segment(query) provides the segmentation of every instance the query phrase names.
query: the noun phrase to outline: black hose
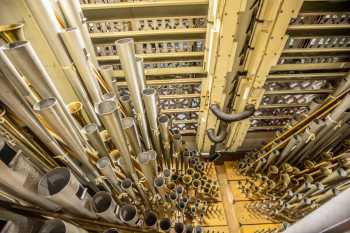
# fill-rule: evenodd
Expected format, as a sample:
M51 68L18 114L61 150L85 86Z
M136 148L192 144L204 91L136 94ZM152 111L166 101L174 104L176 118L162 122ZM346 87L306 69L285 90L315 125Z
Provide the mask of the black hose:
M254 105L247 105L244 111L240 113L234 114L229 114L222 112L217 104L212 104L210 107L210 109L216 117L223 121L228 123L233 122L239 121L247 118L253 115L256 109L255 109Z
M226 129L224 129L220 130L219 134L217 135L215 134L215 130L212 128L211 128L207 130L207 134L209 139L210 139L211 142L215 143L219 143L224 141L226 137Z

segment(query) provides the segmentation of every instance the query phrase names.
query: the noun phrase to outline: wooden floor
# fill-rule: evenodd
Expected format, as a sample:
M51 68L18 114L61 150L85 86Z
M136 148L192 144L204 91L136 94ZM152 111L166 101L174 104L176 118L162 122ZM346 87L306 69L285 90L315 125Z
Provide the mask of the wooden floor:
M238 188L238 182L247 178L239 174L236 162L225 162L224 165L218 165L215 167L216 175L220 188L221 200L218 204L218 208L223 208L217 211L218 216L212 219L209 215L207 219L207 224L205 227L205 233L251 233L266 232L281 227L281 224L249 210L246 206L255 200L246 197ZM221 217L222 214L220 222L216 219Z

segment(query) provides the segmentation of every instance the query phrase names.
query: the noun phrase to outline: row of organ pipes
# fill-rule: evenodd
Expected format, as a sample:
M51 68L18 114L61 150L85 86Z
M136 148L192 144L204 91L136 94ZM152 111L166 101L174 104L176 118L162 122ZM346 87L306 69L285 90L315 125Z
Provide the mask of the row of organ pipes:
M349 147L350 125L350 95L349 91L350 75L349 73L335 92L321 103L312 106L305 118L293 124L290 128L279 134L270 142L258 150L246 154L238 163L238 168L241 174L247 176L246 180L240 181L238 187L245 196L254 201L247 206L248 211L257 212L273 220L286 223L287 228L272 231L274 232L295 233L340 232L344 227L349 227L348 219L350 214L348 207L350 196L350 151Z
M25 0L27 4L62 68L79 101L66 104L32 45L24 36L23 24L2 25L0 34L3 43L0 49L0 63L1 75L0 82L1 120L0 127L2 138L1 149L16 158L20 157L25 162L25 175L11 166L12 162L0 161L0 187L2 204L22 209L43 216L51 216L41 223L40 233L64 232L69 233L85 233L93 221L99 228L93 232L113 233L122 232L168 232L172 229L176 232L204 232L201 224L206 213L218 196L218 184L208 175L211 168L210 161L201 157L197 151L188 148L179 130L172 127L170 116L159 114L157 90L146 86L142 59L135 57L134 40L127 38L115 41L129 91L129 95L120 96L117 80L112 76L112 65L98 66L85 21L82 14L78 0L59 0L54 4L44 0Z

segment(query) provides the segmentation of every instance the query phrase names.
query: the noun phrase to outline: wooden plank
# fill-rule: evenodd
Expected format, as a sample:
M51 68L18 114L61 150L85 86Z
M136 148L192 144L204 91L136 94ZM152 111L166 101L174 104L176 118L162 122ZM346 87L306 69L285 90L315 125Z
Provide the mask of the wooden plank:
M226 173L228 180L232 181L237 180L243 180L247 179L247 177L240 174L239 170L238 169L238 162L234 161L225 161L224 164L226 172Z
M280 229L282 228L282 224L260 224L258 225L243 225L241 228L241 233L249 233L266 232L270 232L274 230Z

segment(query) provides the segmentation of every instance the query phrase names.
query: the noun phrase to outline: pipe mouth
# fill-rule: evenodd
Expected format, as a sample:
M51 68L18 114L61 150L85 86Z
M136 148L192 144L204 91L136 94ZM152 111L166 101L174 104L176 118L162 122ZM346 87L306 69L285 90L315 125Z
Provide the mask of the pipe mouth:
M152 150L148 150L150 151L147 151L149 158L150 161L155 160L157 159L157 155L156 151Z
M138 159L141 164L147 164L150 160L150 158L149 153L145 152L141 152L140 154L139 152Z
M99 159L98 160L96 164L96 165L98 169L102 169L108 167L108 166L110 163L110 161L108 157L103 157Z
M163 172L164 177L167 178L171 177L171 170L169 169L164 169Z
M88 134L92 134L96 132L98 132L98 126L94 123L90 123L86 125L85 125L82 130L84 132L82 133Z
M115 228L111 229L107 229L106 231L103 232L106 233L118 233L120 232L116 229Z
M188 198L187 197L183 197L182 200L183 202L187 204L188 202Z
M177 194L176 192L171 192L169 195L170 200L174 200L173 201L177 200L178 195Z
M160 220L159 225L161 230L166 231L170 229L171 227L171 220L168 218L164 218Z
M46 110L55 106L56 104L57 106L57 99L52 97L53 98L49 98L43 99L34 105L33 108L35 111L39 111Z
M147 211L145 214L144 220L146 225L149 226L154 226L157 222L157 215L152 211Z
M154 179L154 183L155 187L159 188L163 186L165 183L165 179L162 177L157 177Z
M179 194L182 194L184 190L183 186L178 185L176 188L176 192Z
M188 168L186 172L188 175L193 176L195 172L196 171L192 168Z
M186 203L182 201L180 201L178 205L180 209L184 209L186 207Z
M203 228L200 226L196 226L194 230L195 233L203 233Z
M186 224L185 227L185 233L193 233L193 228L192 224Z
M96 113L103 116L103 115L107 115L112 113L116 111L117 110L117 106L115 102L111 100L105 100L105 101L98 103L95 107Z
M169 121L169 117L167 115L163 114L161 115L160 115L158 119L160 123L167 123Z
M72 102L67 105L68 111L72 114L76 113L82 110L83 108L83 107L82 103L78 101L73 101L75 102Z
M132 220L136 217L137 213L136 207L132 205L126 204L127 205L122 206L120 210L120 216L123 221L128 222Z
M200 179L201 178L201 174L199 172L195 172L193 175L193 178L196 179Z
M175 232L178 233L183 233L185 228L184 224L180 222L176 222L178 223L175 223L175 227L173 228L175 228Z
M177 185L173 182L169 182L167 185L167 188L170 190L174 190L176 186Z
M132 186L132 182L131 179L127 178L126 178L122 181L121 186L123 189L127 189L131 187Z
M93 206L96 212L98 213L102 213L109 209L112 203L112 198L109 193L102 191L100 191L95 194L92 199L93 201Z
M66 227L63 221L58 219L54 219L50 220L47 220L41 228L39 232L40 233L66 233L67 231Z
M30 44L30 42L28 41L16 41L8 44L8 49L15 49L19 48L24 47Z
M71 173L69 169L64 167L59 167L52 170L42 177L38 184L38 192L43 195L48 196L54 195L60 192L68 186L71 179Z
M147 88L143 90L143 94L146 95L152 95L156 94L156 90L153 88Z
M126 129L131 128L135 125L134 118L130 117L125 117L123 118L122 119L122 123L123 129Z
M201 184L201 181L197 179L196 179L192 181L192 185L196 188L199 188Z
M115 94L111 93L104 93L103 96L102 96L105 101L116 101L117 98Z
M130 96L128 95L124 95L120 96L120 101L125 102L131 101L130 100Z
M187 174L183 176L182 179L183 183L186 184L190 184L192 181L192 177L189 175Z
M100 66L100 69L106 71L112 71L113 70L113 66L111 65L104 65Z

